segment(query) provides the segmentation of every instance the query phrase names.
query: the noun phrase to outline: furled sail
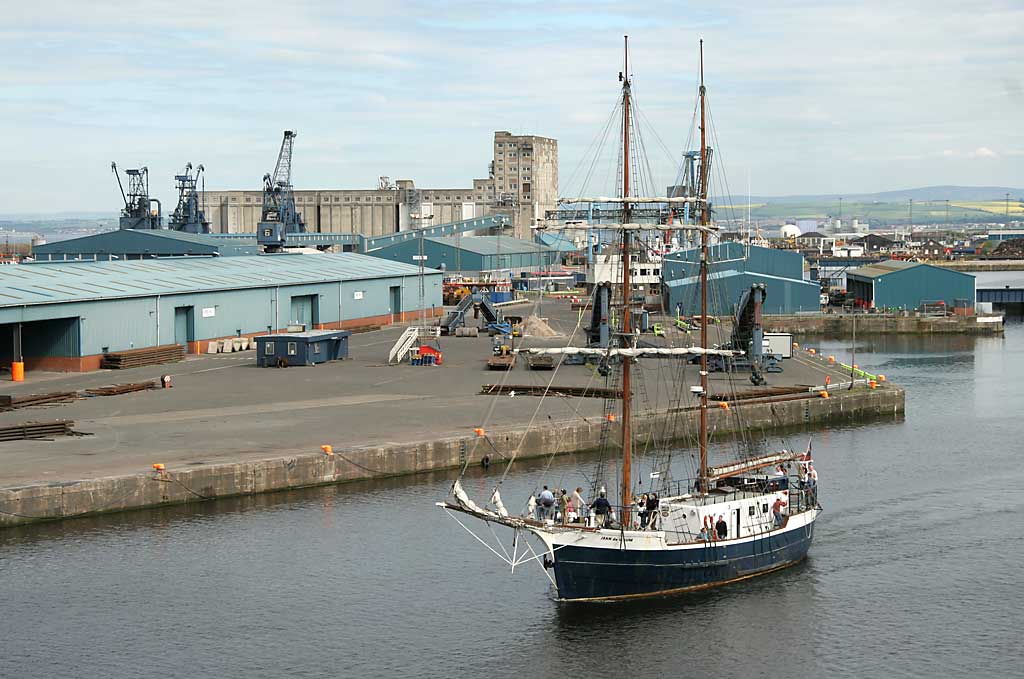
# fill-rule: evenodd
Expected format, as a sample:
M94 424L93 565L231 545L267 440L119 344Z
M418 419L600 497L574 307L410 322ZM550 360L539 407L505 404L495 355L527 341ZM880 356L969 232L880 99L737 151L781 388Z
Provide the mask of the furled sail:
M497 516L494 512L480 507L467 495L462 486L460 480L457 479L454 483L452 489L452 493L460 507L474 514L483 515Z
M495 487L491 499L492 504L494 504L500 517L505 518L509 516L509 514L501 499L500 492L497 487Z
M750 458L734 463L708 468L708 480L717 480L755 471L780 463L794 460L797 456L791 451L782 451L761 456Z

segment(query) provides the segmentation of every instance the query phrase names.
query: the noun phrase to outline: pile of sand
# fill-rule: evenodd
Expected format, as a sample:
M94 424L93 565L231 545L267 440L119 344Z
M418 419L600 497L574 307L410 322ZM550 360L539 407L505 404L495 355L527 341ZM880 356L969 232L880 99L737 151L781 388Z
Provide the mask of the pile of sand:
M538 337L554 337L560 335L545 321L535 314L526 318L522 323L523 334Z

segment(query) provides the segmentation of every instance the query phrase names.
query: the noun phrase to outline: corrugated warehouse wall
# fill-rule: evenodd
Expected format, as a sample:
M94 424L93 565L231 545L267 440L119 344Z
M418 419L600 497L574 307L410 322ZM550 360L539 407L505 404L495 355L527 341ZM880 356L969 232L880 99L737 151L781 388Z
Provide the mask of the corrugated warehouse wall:
M728 242L708 247L711 261L709 272L724 271L751 271L784 278L803 279L804 259L798 252L755 246L748 246L734 242ZM699 275L700 248L695 248L666 255L663 264L663 278L666 282Z
M379 262L366 256L348 253L336 255L293 255L220 259L150 260L139 262L111 262L23 265L6 278L0 270L0 301L19 295L24 303L0 303L0 361L10 360L10 337L15 323L22 323L24 356L30 358L94 357L106 352L176 343L191 343L190 350L204 350L196 342L283 329L296 322L331 327L386 324L410 318L421 308L418 274L413 267ZM442 308L441 273L427 270L425 274L422 307L435 314ZM57 361L49 369L86 369ZM24 288L36 277L46 283ZM295 281L303 276L319 281L305 283ZM374 268L381 272L377 277L365 273Z
M968 305L973 307L975 298L975 276L925 264L905 269L891 272L875 278L874 301L876 307L894 307L914 309L924 302L944 300L947 306L953 307L957 299L968 299Z
M559 254L557 250L534 242L503 236L471 236L453 237L425 238L422 243L426 268L439 269L443 266L447 272L462 271L467 272L490 271L499 269L534 270L559 263ZM371 251L367 254L389 260L413 264L420 249L420 241L413 239Z
M63 344L63 336L55 326L52 333L39 337L54 337L45 344L25 345L25 355L85 356L134 348L219 338L277 330L307 319L293 318L293 298L315 297L314 323L327 325L360 319L375 319L404 311L419 310L418 278L406 276L337 283L326 283L147 297L25 307L17 320L21 322L44 321L50 325L53 318L69 318L74 328L78 327L77 319L81 318L81 354L69 350L78 346ZM426 308L441 308L440 273L433 272L425 278ZM175 309L191 309L188 337L176 337ZM393 310L391 292L392 287L400 288L401 309ZM76 333L73 344L78 345Z
M742 293L756 283L765 283L766 295L763 311L769 314L787 314L820 310L819 299L820 287L815 283L749 272L727 271L713 274L709 277L708 312L713 315L733 315ZM666 309L674 315L677 311L677 305L681 302L683 315L694 315L700 313L700 280L698 276L685 279L665 282Z

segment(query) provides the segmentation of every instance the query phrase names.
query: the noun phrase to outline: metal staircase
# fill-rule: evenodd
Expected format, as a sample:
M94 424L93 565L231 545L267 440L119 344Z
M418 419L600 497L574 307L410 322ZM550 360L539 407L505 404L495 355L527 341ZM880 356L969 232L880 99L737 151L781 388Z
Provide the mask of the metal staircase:
M440 334L440 328L433 326L426 327L414 326L409 326L404 330L402 334L398 339L389 353L388 364L391 365L402 363L412 348L421 344L424 339L436 339Z

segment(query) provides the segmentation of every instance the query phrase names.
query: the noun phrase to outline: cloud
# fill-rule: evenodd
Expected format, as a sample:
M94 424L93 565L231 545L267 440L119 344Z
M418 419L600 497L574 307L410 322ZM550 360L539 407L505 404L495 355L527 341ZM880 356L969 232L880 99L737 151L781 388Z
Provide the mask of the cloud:
M307 0L284 12L275 0L251 0L246 6L179 0L172 12L155 0L127 3L44 0L12 4L0 32L1 128L7 130L5 153L24 162L0 167L11 210L26 211L55 202L49 187L61 185L55 209L117 209L108 161L149 165L155 193L168 200L174 171L188 160L205 163L210 188L254 188L275 159L282 129L299 129L295 174L304 187L369 187L379 173L413 178L420 186L463 186L486 171L492 129L558 137L562 180L568 180L610 115L617 93L623 33L629 33L635 90L645 122L653 187L669 184L688 136L696 88L697 34L703 34L716 152L733 186L752 176L754 193L775 194L870 191L908 185L975 183L979 169L992 184L1024 185L1024 165L1012 162L1013 149L1024 149L1024 130L1018 123L1024 48L1017 31L1024 22L1024 5L994 1L924 0L821 3L817 0L781 0L768 4L723 0L713 6L682 1L538 0L494 5L469 0L369 3L352 0ZM614 191L615 158L600 178ZM936 158L978 159L974 168ZM979 128L989 146L977 148Z

